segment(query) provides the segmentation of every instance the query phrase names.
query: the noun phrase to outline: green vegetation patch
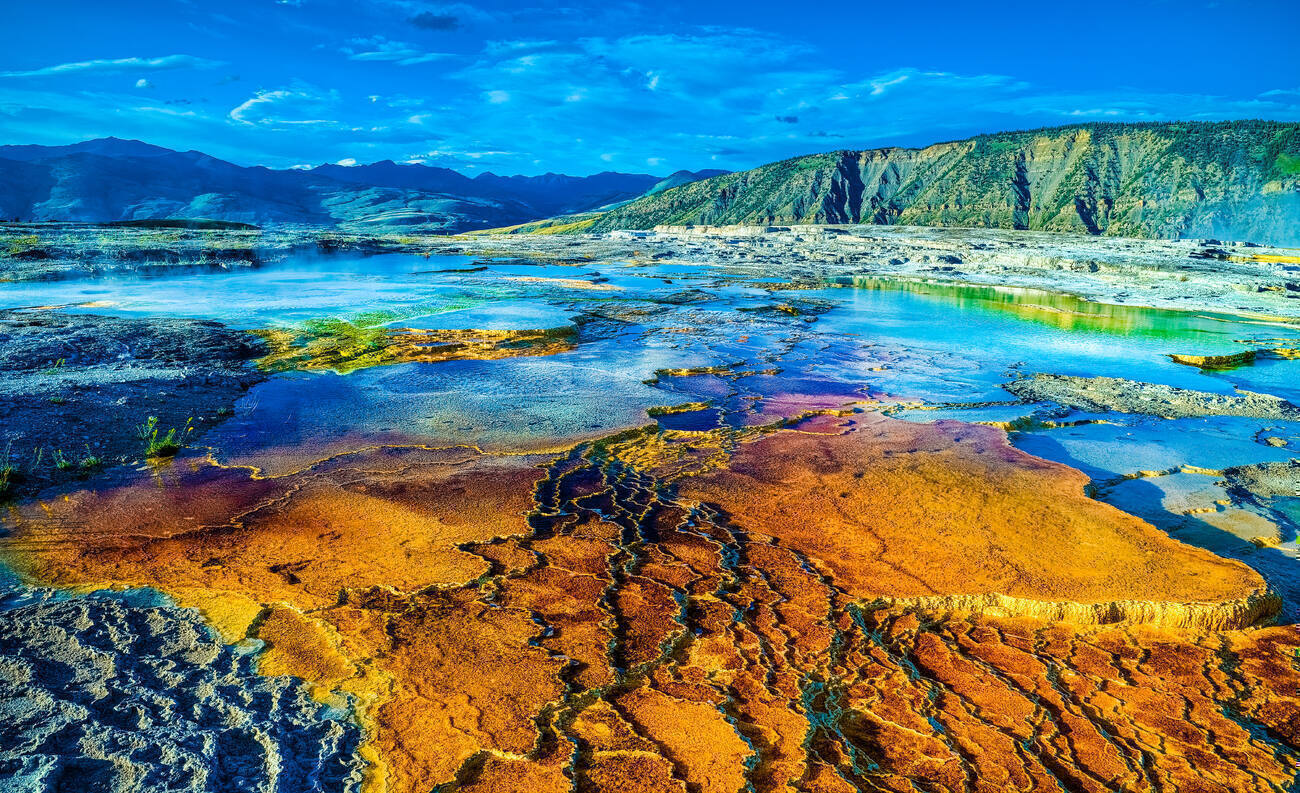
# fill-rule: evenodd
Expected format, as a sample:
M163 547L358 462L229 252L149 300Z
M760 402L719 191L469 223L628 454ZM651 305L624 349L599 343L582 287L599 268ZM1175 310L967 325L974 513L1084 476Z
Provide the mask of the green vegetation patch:
M145 445L145 458L154 459L166 458L174 456L187 445L189 435L193 430L192 423L193 419L189 419L182 428L171 428L163 435L159 426L159 418L150 415L137 429L137 436Z
M411 362L436 362L458 359L487 359L552 354L572 348L575 329L571 326L539 330L517 330L431 329L393 328L386 325L404 318L445 312L475 306L485 301L473 298L460 298L449 302L357 313L349 319L327 318L308 320L290 328L276 328L253 331L266 342L268 353L257 363L263 370L271 372L328 369L343 374L369 367Z
M1276 159L1276 169L1280 174L1289 176L1300 175L1300 156L1294 156L1283 153L1279 153Z
M41 250L43 246L41 239L38 235L34 234L13 236L6 240L4 249L6 254L10 256L20 256L28 253L32 251Z

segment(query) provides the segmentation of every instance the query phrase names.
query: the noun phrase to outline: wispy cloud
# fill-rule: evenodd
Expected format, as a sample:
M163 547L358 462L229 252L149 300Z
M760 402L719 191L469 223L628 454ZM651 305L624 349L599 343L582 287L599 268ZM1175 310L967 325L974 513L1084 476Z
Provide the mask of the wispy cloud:
M272 90L259 90L251 97L228 112L228 119L241 124L268 127L285 127L307 125L333 125L339 123L328 115L339 102L338 91L321 91L305 84L297 84L291 87Z
M453 57L446 53L424 51L409 43L391 40L379 35L370 37L352 39L341 51L354 61L367 61L390 62L405 66L421 64Z
M667 34L648 33L570 40L500 40L487 43L476 61L449 76L467 85L460 111L469 122L451 136L472 135L487 148L546 153L551 161L584 163L578 170L643 167L647 140L654 140L656 157L665 167L696 168L707 163L738 169L827 148L831 139L850 146L918 145L987 131L1099 120L1254 117L1300 118L1300 97L1282 91L1246 98L1165 93L1108 87L1068 94L1007 74L951 72L908 66L862 73L827 67L812 48L786 37L745 29L708 28Z
M640 12L621 0L607 0L598 7L573 0L485 12L467 4L412 0L303 0L301 9L279 8L260 0L255 16L234 11L241 24L268 23L301 45L302 64L290 50L263 61L237 50L190 50L234 62L215 72L192 72L218 63L189 55L85 61L4 73L0 85L0 135L15 141L60 142L111 134L201 150L241 162L272 164L390 159L507 172L695 169L712 166L738 169L830 148L925 144L987 131L1098 121L1263 117L1300 121L1300 93L1291 77L1201 93L1131 88L1019 71L940 69L872 54L872 67L800 41L793 34L733 28L646 24L655 14L645 3L635 24L604 25L606 10L631 18ZM441 33L445 16L456 18L456 34ZM42 64L31 49L21 64ZM289 78L312 73L313 84Z
M30 70L0 72L0 77L40 77L95 73L105 74L131 72L213 68L223 65L223 62L188 55L176 54L152 58L136 57L91 60L59 64Z
M560 42L553 40L491 40L484 43L483 54L488 57L498 57L510 55L520 55L535 51L553 50L560 47Z

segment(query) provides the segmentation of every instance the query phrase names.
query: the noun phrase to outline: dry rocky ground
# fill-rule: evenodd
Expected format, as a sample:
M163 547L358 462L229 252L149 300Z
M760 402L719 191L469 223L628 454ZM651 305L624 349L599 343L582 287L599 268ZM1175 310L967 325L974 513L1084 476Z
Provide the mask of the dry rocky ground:
M808 283L870 275L910 276L947 281L1045 288L1103 302L1300 317L1300 251L1214 240L1147 240L1045 232L880 226L666 227L653 232L614 232L598 235L543 234L434 236L364 235L291 227L265 231L165 231L107 229L61 224L0 225L0 280L63 278L100 272L206 268L255 267L299 251L446 253L556 260L650 260L680 264L709 263L751 278L788 277Z

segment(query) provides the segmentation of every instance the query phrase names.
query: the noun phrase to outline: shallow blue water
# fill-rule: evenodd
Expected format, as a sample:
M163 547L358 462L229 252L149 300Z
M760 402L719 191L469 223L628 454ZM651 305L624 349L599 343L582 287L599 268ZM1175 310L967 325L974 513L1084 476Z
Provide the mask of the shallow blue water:
M206 317L244 328L283 326L325 316L396 327L510 329L581 327L575 349L552 356L389 366L349 373L280 374L249 392L229 421L206 438L218 453L240 461L255 461L260 450L331 439L370 440L407 436L435 443L469 443L500 449L534 449L649 422L648 407L704 400L719 411L663 419L662 425L744 424L767 400L836 397L845 401L887 398L954 405L944 410L904 413L905 418L1011 421L1041 406L970 405L1013 400L1000 386L1013 376L1041 371L1086 376L1114 376L1220 393L1241 389L1271 393L1300 403L1300 362L1266 360L1225 372L1205 372L1169 361L1168 353L1212 354L1245 350L1250 340L1300 338L1297 328L1216 315L1086 303L1070 297L1025 290L860 279L813 290L770 290L753 286L754 281L702 265L622 263L539 264L449 256L306 254L256 268L145 277L129 274L55 282L3 285L0 306L65 305L71 310L113 314ZM1124 434L1102 424L1016 435L1017 444L1108 477L1178 461L1213 467L1226 460L1275 459L1279 454L1254 440L1268 422L1212 419L1172 422L1126 418ZM657 370L729 366L726 377L656 377ZM1269 431L1280 437L1300 436L1296 427L1278 426Z

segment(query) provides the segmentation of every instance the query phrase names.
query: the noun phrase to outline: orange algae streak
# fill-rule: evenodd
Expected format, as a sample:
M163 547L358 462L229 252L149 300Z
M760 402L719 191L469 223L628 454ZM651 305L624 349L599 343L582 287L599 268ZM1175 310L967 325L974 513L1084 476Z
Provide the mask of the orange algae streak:
M3 546L20 569L43 581L68 585L105 584L158 586L166 591L195 587L244 592L263 602L287 601L308 609L335 604L341 587L385 586L403 590L462 584L486 571L486 563L455 546L523 530L521 515L531 507L530 488L539 475L526 457L504 467L469 450L381 450L336 458L304 472L276 479L254 479L244 470L203 467L172 485L147 481L103 491L81 491L57 502L28 508ZM479 465L492 469L494 476L475 475Z
M528 753L539 739L533 717L561 693L560 662L529 643L539 630L525 610L498 608L481 603L471 591L432 592L401 599L381 590L360 593L342 609L344 620L367 616L383 622L386 639L376 648L394 688L370 714L369 734L373 747L389 768L391 790L418 790L454 778L461 766L482 752L516 755Z
M750 752L749 747L728 723L712 702L692 702L644 688L633 691L618 700L618 704L642 733L664 749L666 755L675 760L689 789L717 791L742 790L745 784L743 765Z
M339 649L337 640L333 640L318 621L289 608L278 606L269 608L257 630L258 636L268 644L259 658L258 669L264 675L290 674L316 684L319 691L329 692L354 674L353 666Z
M572 289L598 291L621 291L622 287L607 283L597 281L578 279L532 276L506 276L501 279L518 283L547 285Z

